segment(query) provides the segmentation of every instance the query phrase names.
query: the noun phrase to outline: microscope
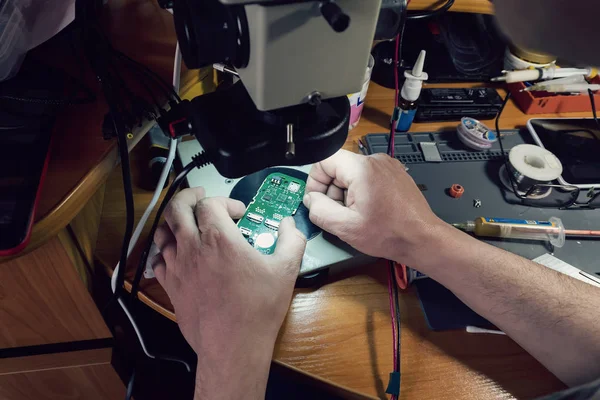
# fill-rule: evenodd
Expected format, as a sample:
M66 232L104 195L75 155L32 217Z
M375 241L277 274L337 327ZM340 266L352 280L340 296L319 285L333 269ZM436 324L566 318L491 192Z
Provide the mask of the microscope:
M173 0L173 11L176 30L184 62L191 69L223 63L235 77L235 83L218 88L215 92L196 97L193 101L180 103L181 108L165 128L175 136L193 133L211 162L222 176L235 179L274 165L296 166L314 163L330 156L342 147L347 137L349 121L349 103L346 95L361 90L382 6L381 0L292 1L285 0Z
M197 140L178 144L178 157L185 166L195 154L203 151L212 164L190 172L187 177L189 186L203 186L207 196L221 196L234 198L249 205L263 182L270 174L281 173L305 181L312 164L328 157L340 149L347 139L350 116L348 94L362 89L373 39L394 39L399 28L406 2L399 0L354 0L319 1L261 0L173 0L173 8L176 30L184 61L190 69L218 64L234 78L232 84L221 84L216 91L178 104L163 131L172 133L172 137L193 133ZM311 223L306 208L301 204L294 215L297 228L309 239L303 259L300 276L309 276L321 270L333 267L346 268L372 260Z

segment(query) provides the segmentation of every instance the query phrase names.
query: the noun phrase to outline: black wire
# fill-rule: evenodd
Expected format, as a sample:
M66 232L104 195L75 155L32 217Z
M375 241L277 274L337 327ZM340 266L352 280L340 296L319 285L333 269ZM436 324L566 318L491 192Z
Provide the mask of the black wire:
M598 128L600 129L600 122L597 117L596 105L595 104L595 99L593 91L590 89L588 89L588 93L590 98L591 105L593 116L593 117ZM599 135L593 135L598 139L600 139L598 136Z
M146 243L144 250L140 258L134 279L132 283L131 296L132 301L136 299L139 291L139 286L143 272L146 267L154 236L158 227L162 215L166 207L184 181L187 175L195 168L199 166L199 164L196 160L187 165L179 175L175 178L162 201L154 220L149 234Z
M126 95L132 103L134 101L135 95L131 89L127 85L124 80L115 63L113 58L109 58L109 68L111 68L111 75L121 89Z
M123 238L119 264L120 268L117 274L115 291L109 304L113 303L122 296L123 287L127 265L127 254L134 226L134 205L128 146L123 117L125 110L119 110L119 105L126 107L120 100L122 101L119 91L113 86L114 80L111 79L110 68L110 59L106 54L107 43L104 47L97 37L95 39L92 35L98 35L98 31L85 29L86 37L89 41L100 44L92 48L88 47L84 47L88 59L93 70L97 77L102 89L106 102L109 107L109 111L118 143L118 149L120 157L126 206L126 221L125 232ZM90 44L85 40L84 45Z
M403 1L401 13L401 19L397 35L396 35L398 42L398 47L397 58L395 53L393 56L392 60L398 59L398 63L393 67L397 69L398 76L400 76L400 67L403 66L402 51L402 47L404 34L406 23L408 4L408 0L401 0ZM391 156L392 152L392 135L395 135L395 126L398 121L393 121L393 117L392 120L390 132L390 136L388 141L387 154ZM397 111L394 109L393 113ZM394 143L395 146L395 140Z
M133 229L134 219L134 209L128 148L124 123L122 119L123 115L118 108L121 92L114 86L115 82L110 72L110 64L114 57L111 44L98 28L94 29L95 20L89 21L89 7L90 3L85 0L76 0L76 22L80 25L83 48L86 57L102 88L105 99L108 106L118 140L118 146L121 162L126 203L126 227L121 250L120 261L120 266L116 280L116 290L107 306L108 307L117 300L121 298L125 274L127 267L127 254ZM189 372L191 366L185 361L176 357L153 355L156 359L164 361L174 361L184 364ZM202 157L195 156L193 166L202 165ZM146 71L150 71L146 66Z
M8 95L0 95L0 99L38 104L53 105L61 106L62 105L67 106L72 105L76 105L89 104L95 102L95 97L64 99L40 98L31 97L27 97Z
M506 105L511 97L511 93L512 92L508 91L504 99L501 107L498 112L495 122L495 128L499 143L501 151L501 155L504 161L505 169L506 169L506 173L516 196L519 197L517 187L510 172L510 168L508 164L508 154L506 154L504 148L501 133L499 127L499 121L502 114L504 110Z
M495 122L495 128L501 150L502 155L501 155L507 168L508 168L507 161L508 163L508 157L505 153L504 147L503 146L501 133L499 127L499 121L502 114L511 96L511 92L509 91L508 91L498 112Z
M144 89L149 95L158 110L160 110L162 107L155 94L151 89L151 84L155 83L154 84L159 87L164 94L169 98L171 97L170 91L166 91L162 85L156 85L156 81L153 81L133 64L129 62L124 64L130 71L134 76L140 80L141 85Z
M0 99L37 104L41 104L63 106L89 104L96 101L96 96L92 89L91 89L83 83L83 79L77 79L64 71L45 66L45 68L50 72L50 78L54 78L52 75L57 74L56 79L60 79L70 83L75 95L78 91L85 93L85 97L77 97L73 96L65 97L47 97L34 97L6 94L0 94Z
M120 298L122 298L121 293L123 290L123 285L127 263L127 254L132 233L133 227L133 218L134 214L133 203L133 194L131 191L131 182L129 178L125 184L126 179L124 174L124 185L126 196L127 214L127 223L126 232L121 250L121 256L120 265L118 273L115 292L112 297L109 305ZM176 182L174 181L161 204L157 216L161 215L168 202L167 198L171 198L186 176L192 169L199 164L196 160L184 169L186 175L181 176L183 173L179 175L180 181ZM157 360L175 362L183 364L190 373L191 370L189 364L183 359L172 356L164 355L155 353L154 356ZM120 163L124 164L123 157L127 158L127 165L129 165L129 159L128 155L121 155L122 159ZM156 228L153 224L153 232L151 237L153 237ZM159 218L159 216L155 221L156 226ZM125 140L125 145L127 144ZM131 200L131 205L129 204ZM147 259L147 254L145 258Z
M120 264L116 282L116 289L113 296L116 299L120 297L122 293L126 269L127 265L128 251L134 226L134 203L131 176L129 155L126 134L123 130L119 128L114 116L113 117L113 124L117 135L119 152L121 160L122 173L126 207L126 226L123 238L119 266Z
M111 305L122 296L125 274L127 267L127 254L134 226L134 205L128 146L123 117L126 111L119 108L126 108L119 90L113 86L115 82L110 73L110 65L111 59L106 54L110 45L101 41L98 37L102 36L95 30L83 25L83 50L101 86L109 111L113 123L114 131L117 137L121 165L126 207L126 224L123 238L119 264L120 268L117 274L115 291L109 303ZM96 44L93 48L90 44Z
M426 11L408 14L407 19L412 20L418 20L436 17L441 15L450 9L454 4L455 0L447 0L447 2L442 6L434 10L430 11Z
M91 34L96 36L90 41L94 46L84 44L84 47L95 49L95 55L103 61L108 60L112 61L116 59L123 61L128 61L123 63L138 80L140 81L141 85L148 94L159 111L162 107L156 97L150 88L152 84L161 89L166 96L179 102L181 100L173 87L165 82L159 75L143 64L133 59L120 51L115 49L96 21L91 21L84 28L85 37ZM93 63L88 52L88 59Z
M399 35L398 56L399 65L395 67L398 68L403 65L402 51L403 43L404 32L405 30L408 13L408 0L402 0L403 5L402 3L401 20L398 35Z
M109 57L117 56L117 58L127 61L126 65L141 79L145 77L150 79L154 83L163 90L166 96L180 102L181 100L179 96L175 91L173 87L164 81L162 77L145 65L135 60L113 47L110 41L102 31L96 26L99 35L104 42L108 47ZM156 100L155 103L159 109L161 108L160 104ZM148 90L150 89L144 84L143 86Z
M191 158L193 161L187 165L179 175L175 179L169 188L159 207L149 234L144 251L140 259L134 280L132 286L130 302L134 302L137 298L139 290L139 284L148 259L149 252L153 242L154 235L158 227L161 217L169 202L173 197L189 173L195 168L200 168L208 163L208 158L205 153L200 153ZM178 362L185 365L187 370L191 371L189 364L184 360L171 356L155 354L154 358L164 361Z
M173 86L166 83L162 77L143 64L135 60L123 53L113 48L114 53L125 60L138 67L148 76L155 79L167 92L172 98L181 103L181 99L180 97L173 87Z
M125 400L131 400L133 396L133 390L135 379L136 372L135 367L132 372L131 376L129 380L125 397Z

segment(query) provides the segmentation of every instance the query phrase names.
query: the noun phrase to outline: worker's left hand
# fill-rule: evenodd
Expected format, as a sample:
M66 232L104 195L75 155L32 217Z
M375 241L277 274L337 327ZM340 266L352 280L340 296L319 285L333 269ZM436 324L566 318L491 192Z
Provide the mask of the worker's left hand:
M203 188L182 190L170 203L165 212L165 222L156 232L154 240L161 252L151 261L156 277L167 293L174 307L178 323L185 338L198 355L198 380L210 380L215 384L230 386L232 376L243 379L235 372L241 368L252 369L266 363L267 374L275 340L288 309L307 240L296 227L292 218L284 219L280 226L276 250L273 255L263 255L247 242L233 221L243 216L246 207L241 202L226 198L204 198ZM211 376L200 377L202 370Z

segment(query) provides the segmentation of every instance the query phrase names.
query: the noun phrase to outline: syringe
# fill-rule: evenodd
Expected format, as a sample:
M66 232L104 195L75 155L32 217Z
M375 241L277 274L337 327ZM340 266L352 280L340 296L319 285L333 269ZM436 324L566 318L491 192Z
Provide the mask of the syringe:
M453 224L456 228L473 233L477 236L507 238L543 241L548 241L556 247L561 247L564 245L566 236L596 237L600 237L600 231L588 230L566 230L560 218L553 217L546 221L480 217L468 222Z

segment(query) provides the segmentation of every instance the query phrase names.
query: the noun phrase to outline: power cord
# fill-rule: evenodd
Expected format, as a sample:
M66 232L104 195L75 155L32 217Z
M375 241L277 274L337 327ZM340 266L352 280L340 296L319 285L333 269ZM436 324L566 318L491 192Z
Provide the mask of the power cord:
M172 183L159 208L147 241L147 246L140 261L140 265L145 265L147 263L148 253L161 216L168 203L184 180L188 173L195 168L199 168L209 163L205 154L197 154L193 159L192 163L188 164L184 169ZM139 340L141 346L145 354L148 358L166 361L177 362L185 366L187 371L191 373L191 366L185 361L176 357L161 355L155 355L150 352L147 347L140 330L131 312L121 296L116 299L130 321ZM138 266L132 287L131 298L134 299L137 295L143 269ZM116 292L117 278L117 269L121 269L119 264L116 268L111 279L112 292ZM142 220L137 228L143 228ZM163 173L168 169L164 168Z
M126 226L123 238L119 264L125 266L117 274L117 283L120 275L124 281L124 272L126 268L129 248L133 230L134 222L134 206L133 191L131 179L130 163L127 139L125 133L117 126L116 117L113 115L112 117L118 141L118 148L121 160L122 176L126 207ZM123 289L123 285L117 285L113 293L117 298L121 296Z
M447 0L447 2L442 6L434 10L429 11L425 11L408 14L407 19L412 20L418 20L432 18L437 17L443 14L451 8L454 4L456 0Z
M175 91L173 87L165 82L158 74L143 64L135 60L123 53L115 49L112 49L115 55L121 59L138 68L147 78L151 79L161 87L169 97L179 102L181 101L179 94Z
M127 253L126 257L128 258L139 239L142 233L144 227L160 197L171 170L175 157L178 140L172 139L170 143L169 153L153 196L147 208L139 221L128 245L127 249ZM146 356L150 358L178 362L184 365L189 373L191 370L190 366L184 361L173 357L161 356L156 356L149 352L140 330L127 306L121 297L117 295L116 299L126 315L135 331L141 346ZM111 280L111 290L116 294L119 287L118 278L127 268L121 266L126 266L126 260L124 263L121 257L121 261L115 266ZM178 78L181 65L181 54L178 46L175 53L174 72L174 91L178 93L179 87L178 82Z
M132 235L131 240L126 250L127 258L137 243L140 237L148 219L158 201L170 173L176 153L178 140L173 138L170 142L169 153L153 196L149 204ZM121 291L118 288L122 287L124 280L119 279L120 276L124 277L126 266L126 262L123 262L123 256L120 261L115 267L113 271L113 278L111 282L112 289L116 299L116 293ZM176 94L179 90L179 79L181 64L181 51L177 43L174 60L173 85L173 90ZM125 266L123 269L120 268L121 264ZM141 337L138 338L143 341Z
M196 168L201 168L211 163L210 162L206 153L202 152L194 156L191 163L189 163L175 179L169 188L169 189L162 201L156 215L146 242L146 244L138 265L134 279L132 283L131 296L132 301L136 301L139 291L139 286L143 272L146 266L153 241L153 239L161 219L162 215L168 204L175 194L189 173Z
M177 141L173 140L170 147L169 158L161 175L161 180L149 209L132 235L134 216L133 197L127 140L127 135L136 123L141 123L142 118L156 118L158 113L164 113L152 89L159 89L173 105L181 100L176 89L167 84L160 76L144 65L115 49L103 33L97 23L98 11L93 9L95 2L87 0L77 0L75 29L79 29L78 34L83 51L101 87L109 109L103 128L111 127L112 135L117 137L123 175L124 190L126 198L127 220L119 264L115 269L111 281L112 297L109 305L116 301L121 307L131 323L145 355L150 358L181 363L191 373L191 367L187 362L178 358L150 353L147 347L140 330L124 300L123 287L128 256L140 235L144 225L158 199L166 181L175 156ZM126 81L121 75L122 71L129 71L145 89L156 106L156 111L145 107L147 102L128 87ZM180 56L176 53L174 75L178 74L180 63Z

